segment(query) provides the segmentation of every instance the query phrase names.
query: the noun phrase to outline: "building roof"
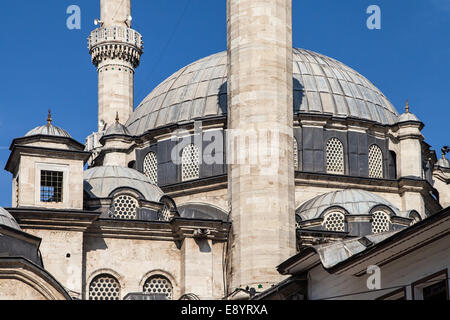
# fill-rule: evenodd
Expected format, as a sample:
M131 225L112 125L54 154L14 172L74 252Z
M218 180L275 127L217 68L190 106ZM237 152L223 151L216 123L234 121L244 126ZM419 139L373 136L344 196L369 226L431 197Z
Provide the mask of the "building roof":
M47 124L47 125L40 126L35 128L27 133L25 136L26 137L37 135L43 135L54 136L71 138L70 134L63 129L59 127L55 126L51 124Z
M84 175L84 191L92 198L109 198L113 192L119 189L124 188L132 189L137 191L148 201L159 202L164 195L163 191L157 186L151 183L151 182L146 176L135 170L130 168L115 166L103 166L99 167L95 167L87 170Z
M411 121L416 122L420 122L420 121L417 116L412 113L408 112L404 112L399 118L398 121L399 123L403 122L407 122Z
M383 124L393 124L397 122L398 114L393 106L382 93L367 79L341 62L317 53L302 49L294 49L293 55L294 69L294 113L329 114L340 118L352 117L373 121ZM136 135L144 134L147 130L187 121L199 120L211 117L223 116L227 115L227 52L222 52L199 60L179 70L163 82L146 97L134 112L126 124L131 134Z
M6 226L16 230L22 231L19 225L12 215L6 210L4 208L0 207L0 225Z
M346 272L356 275L361 275L365 273L368 265L377 265L380 267L387 264L416 250L423 249L424 244L429 244L440 239L444 236L448 236L448 232L450 224L450 207L449 207L407 228L400 231L383 233L363 237L355 239L348 239L335 243L321 245L302 248L299 253L287 260L277 267L280 274L301 274L316 266L320 262L327 272L340 274ZM365 263L360 263L363 259Z
M440 158L435 165L438 167L443 168L450 169L450 160L449 160L445 158Z
M347 211L351 215L368 215L373 208L378 205L384 205L392 209L397 216L401 212L393 204L381 197L373 193L364 190L354 189L345 189L347 190L336 191L320 195L304 203L296 210L296 214L303 220L310 220L320 218L324 211L332 207L341 207Z
M108 127L104 135L104 136L117 135L122 135L129 136L130 134L126 126L117 122Z

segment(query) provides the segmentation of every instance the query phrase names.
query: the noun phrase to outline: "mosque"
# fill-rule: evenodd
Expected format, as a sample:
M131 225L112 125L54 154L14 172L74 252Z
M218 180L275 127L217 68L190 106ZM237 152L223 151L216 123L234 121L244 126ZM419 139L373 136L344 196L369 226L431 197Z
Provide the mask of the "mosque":
M134 75L144 51L142 35L131 27L131 0L101 0L101 16L88 39L89 52L98 74L98 128L82 143L72 138L49 113L46 123L13 140L5 169L12 174L12 207L0 209L0 299L37 300L125 300L288 299L391 299L449 299L450 161L446 159L447 147L437 156L421 133L424 125L408 108L400 114L385 95L363 76L341 62L318 53L292 47L292 0L227 0L228 50L203 58L179 70L156 87L136 108L134 104ZM370 287L368 279L379 272L378 286Z

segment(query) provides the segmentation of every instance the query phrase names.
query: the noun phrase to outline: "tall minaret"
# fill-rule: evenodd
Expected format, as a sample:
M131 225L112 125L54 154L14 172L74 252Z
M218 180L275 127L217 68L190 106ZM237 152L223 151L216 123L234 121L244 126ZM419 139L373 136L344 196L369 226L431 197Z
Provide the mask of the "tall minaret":
M98 110L99 132L103 131L110 125L115 123L116 114L118 113L120 119L127 120L133 111L134 97L134 75L135 69L139 64L141 56L143 52L143 44L141 35L136 31L131 28L131 0L100 0L101 8L101 16L100 21L95 22L101 26L92 32L89 38L89 50L92 57L93 64L97 67L98 75Z
M253 287L259 292L282 280L275 267L295 253L294 173L293 152L293 99L292 0L227 0L228 46L228 127L232 144L229 150L230 161L235 163L229 165L229 191L233 232L232 236L230 281L229 286L230 292L238 288ZM238 140L245 142L236 146ZM267 141L270 148L265 147ZM266 156L267 150L271 155Z

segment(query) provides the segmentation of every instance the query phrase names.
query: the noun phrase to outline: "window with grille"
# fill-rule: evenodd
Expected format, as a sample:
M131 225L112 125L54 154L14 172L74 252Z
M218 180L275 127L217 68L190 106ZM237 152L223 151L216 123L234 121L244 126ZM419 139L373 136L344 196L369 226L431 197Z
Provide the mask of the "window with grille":
M390 215L383 211L377 211L373 213L372 218L372 233L378 233L387 232L389 231L390 223Z
M323 225L328 231L345 232L345 215L339 212L333 212L326 215L323 222Z
M171 217L171 213L170 208L168 205L164 205L164 206L160 212L159 213L159 220L162 221L170 221Z
M369 177L372 178L383 178L383 155L381 149L376 145L372 145L369 149L369 153L368 157L369 163Z
M173 288L171 283L166 277L158 275L149 278L145 283L143 288L143 292L147 294L162 294L166 296L168 300L172 300L173 298Z
M40 194L40 201L50 203L58 203L62 202L63 198L63 172L55 171L51 171L41 170Z
M89 288L89 300L120 300L120 287L119 283L116 278L110 275L106 274L102 274L94 278L91 282Z
M294 167L297 172L299 169L299 159L298 146L298 142L296 138L294 136L294 142L293 146L294 154Z
M183 149L182 156L182 181L187 181L197 179L199 178L199 173L200 169L199 162L199 147L193 144L190 144Z
M113 204L113 208L112 217L115 219L131 220L135 220L137 217L138 201L134 198L130 196L126 195L120 195L115 198Z
M332 174L345 174L344 165L344 150L342 142L336 138L331 138L328 142L326 148L326 155L327 173Z
M144 174L150 179L153 184L157 185L158 181L158 166L156 153L152 152L150 152L144 157L143 168Z

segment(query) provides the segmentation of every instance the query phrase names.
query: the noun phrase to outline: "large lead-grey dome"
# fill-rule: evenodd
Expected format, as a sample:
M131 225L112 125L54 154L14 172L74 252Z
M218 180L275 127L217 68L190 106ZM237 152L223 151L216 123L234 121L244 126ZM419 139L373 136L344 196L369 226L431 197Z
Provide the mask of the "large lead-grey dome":
M363 76L342 63L336 60L317 53L302 49L294 49L293 55L294 69L294 113L309 113L328 114L343 118L350 117L369 120L384 124L392 124L397 122L398 113L382 92ZM227 113L227 52L221 52L195 62L179 70L163 82L148 95L133 113L127 123L130 133L134 135L140 135L151 129L182 122L224 115Z
M364 190L356 189L347 189L344 190L332 192L317 196L301 205L296 211L296 215L300 216L303 221L319 218L323 212L332 207L342 207L351 215L368 215L373 207L380 205L388 207L398 216L401 212L393 204L381 197L373 193Z
M103 166L101 167L96 167L86 170L84 176L84 191L92 198L106 198L110 197L112 193L120 188L128 188L133 189L141 193L145 200L156 202L159 202L164 195L163 191L157 186L153 185L147 177L134 169L116 166Z

